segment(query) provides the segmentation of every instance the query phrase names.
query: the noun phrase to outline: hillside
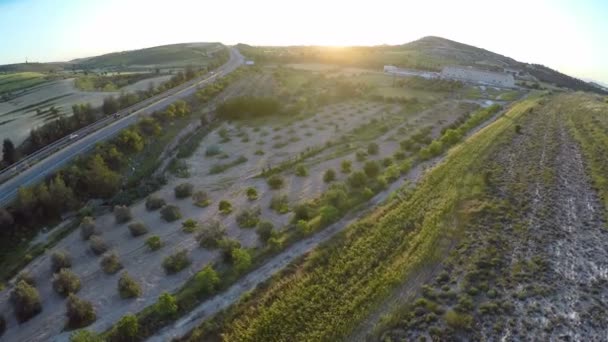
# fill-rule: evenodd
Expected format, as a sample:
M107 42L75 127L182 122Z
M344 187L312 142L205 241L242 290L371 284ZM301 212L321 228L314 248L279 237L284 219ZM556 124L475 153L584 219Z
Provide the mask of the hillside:
M254 47L242 44L238 45L239 49L245 54L261 62L301 63L308 62L314 62L373 68L380 68L384 65L390 64L402 67L434 71L440 71L445 65L454 65L473 66L477 68L495 71L502 71L507 68L519 71L522 79L531 81L535 80L574 90L587 91L606 93L603 89L581 80L577 79L541 65L531 64L517 61L512 58L495 53L487 50L439 37L429 36L412 42L401 45L387 45L368 47L344 47L338 48L332 47L310 46L268 47Z
M95 68L117 66L153 66L184 65L189 64L198 65L205 64L215 51L222 49L223 45L219 43L186 43L182 44L176 44L129 51L117 52L89 58L85 58L71 61L80 66L90 68Z

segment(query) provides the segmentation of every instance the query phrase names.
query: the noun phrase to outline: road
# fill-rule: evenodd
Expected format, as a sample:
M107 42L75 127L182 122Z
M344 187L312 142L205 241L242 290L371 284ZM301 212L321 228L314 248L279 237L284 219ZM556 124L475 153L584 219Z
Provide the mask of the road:
M94 131L86 135L80 134L78 139L67 143L67 145L34 164L0 185L0 205L6 205L16 197L19 187L28 186L35 184L54 172L79 155L93 148L96 144L110 139L127 127L134 124L142 117L163 109L175 101L189 96L196 92L199 88L213 82L216 78L220 78L232 72L244 63L244 57L234 48L230 48L230 60L211 75L204 76L172 89L153 99L152 102L144 101L144 107L125 115L109 124L105 125L101 128L94 127Z

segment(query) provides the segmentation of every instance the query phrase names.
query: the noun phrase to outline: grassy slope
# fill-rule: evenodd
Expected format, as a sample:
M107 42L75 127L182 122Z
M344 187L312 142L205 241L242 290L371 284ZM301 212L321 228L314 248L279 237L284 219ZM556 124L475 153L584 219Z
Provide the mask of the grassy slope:
M46 81L43 74L35 72L21 72L19 73L15 73L0 75L0 94L26 88L42 83Z
M450 152L445 161L427 174L413 193L405 200L393 200L347 230L330 244L315 251L298 271L281 279L276 280L255 299L243 302L234 312L235 319L224 322L219 331L225 340L253 341L258 340L334 340L345 336L393 286L397 284L418 267L437 261L444 252L444 237L458 238L458 231L474 214L476 208L483 205L476 197L484 186L482 175L475 175L474 170L479 167L481 158L491 147L496 136L512 127L512 119L520 115L535 103L530 100L516 106L502 118ZM192 334L192 340L197 340L206 333L202 330Z

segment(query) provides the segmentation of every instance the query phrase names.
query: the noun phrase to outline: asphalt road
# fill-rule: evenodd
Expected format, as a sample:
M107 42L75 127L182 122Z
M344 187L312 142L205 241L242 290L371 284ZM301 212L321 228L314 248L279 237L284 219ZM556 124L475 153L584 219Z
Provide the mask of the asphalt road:
M212 83L215 79L227 75L244 63L244 57L234 48L230 48L230 60L219 68L215 70L214 74L205 76L201 79L192 82L193 84L177 92L173 89L166 92L167 96L147 106L119 119L104 127L75 141L69 145L42 160L0 185L0 205L6 205L16 197L19 187L28 186L35 184L54 172L79 155L93 148L96 144L110 139L127 127L135 123L143 116L149 115L155 111L160 111L177 100L185 98L193 94L200 88Z

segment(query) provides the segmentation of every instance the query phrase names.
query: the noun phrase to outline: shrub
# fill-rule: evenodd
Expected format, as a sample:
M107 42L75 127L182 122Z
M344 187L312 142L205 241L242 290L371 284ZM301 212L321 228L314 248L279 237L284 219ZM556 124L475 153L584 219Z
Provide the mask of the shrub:
M325 183L329 183L335 180L336 176L336 174L334 170L332 169L327 169L324 174L323 179Z
M306 220L298 220L296 224L296 229L299 233L303 235L307 235L311 233L312 231L311 227Z
M14 311L19 322L24 322L41 312L42 308L38 291L32 286L23 281L19 281L11 293L10 298Z
M221 200L218 205L218 208L221 214L223 215L227 215L231 213L233 209L232 210L232 206L230 202L226 200Z
M166 204L165 200L161 198L156 195L151 195L147 197L145 205L147 210L151 211L160 209L161 208Z
M392 158L388 157L382 160L382 164L384 167L388 167L392 165L393 165L393 161Z
M379 148L378 144L372 142L368 144L367 149L367 153L370 155L375 155L379 153Z
M145 234L149 231L148 230L145 224L141 222L134 222L130 224L129 223L128 228L132 236L135 237L140 236Z
M127 272L123 272L118 282L118 288L120 296L124 299L131 298L135 298L141 296L142 292L141 286L132 278L131 278Z
M81 329L73 333L70 337L70 342L104 342L104 339L103 339L97 334L93 332L89 331L85 329Z
M325 226L326 225L330 224L337 221L339 219L340 215L339 210L331 205L326 205L328 206L323 206L320 210L321 220L321 224Z
M76 293L80 290L81 286L81 282L78 276L70 270L65 268L54 274L52 284L55 291L59 294L63 296L67 296L71 293Z
M69 253L65 251L55 251L51 256L51 266L53 273L57 273L60 269L65 268L70 268L71 266L71 259Z
M188 183L182 183L177 185L174 189L175 197L179 199L181 199L186 198L191 196L194 188L192 184Z
M522 132L522 126L518 124L517 123L514 127L515 131L517 134L521 134Z
M297 165L295 171L295 175L299 177L304 177L308 176L308 169L303 165Z
M296 222L299 220L308 220L312 218L313 214L313 208L312 208L310 203L306 202L302 203L300 203L295 206L294 211L294 222Z
M348 192L344 184L338 183L333 183L322 196L322 203L331 205L342 211L350 208L350 204Z
M252 262L250 253L246 250L242 248L234 248L231 252L231 257L232 263L237 273L241 273L247 270L251 266Z
M348 160L343 160L341 163L341 172L347 174L351 172L352 168L352 161Z
M281 188L284 186L284 182L283 178L278 175L273 175L268 178L267 182L271 189L276 190Z
M259 207L253 207L255 208L246 209L242 210L236 217L236 221L240 228L252 228L256 226L260 219L261 211Z
M157 302L155 305L155 310L158 315L164 318L169 318L174 317L177 312L178 307L176 300L172 295L167 292L163 292L159 297Z
M367 178L366 174L360 171L357 171L350 175L348 179L348 183L354 188L363 188L367 183Z
M272 236L274 231L273 232L274 227L272 223L268 221L261 221L257 224L256 231L257 233L261 241L262 241L266 243Z
M248 200L252 201L258 199L258 193L256 188L252 187L248 187L246 190L246 195L248 199Z
M68 323L67 325L71 328L81 328L89 325L96 320L96 314L93 306L91 302L81 299L74 295L70 294L66 303L66 314L68 318Z
M18 274L16 278L16 283L23 281L32 286L35 286L36 283L34 278L30 272L26 270L24 270Z
M114 252L104 255L100 263L101 267L106 274L113 274L115 273L123 267L118 256L115 252Z
M191 262L188 256L188 252L185 250L181 250L167 257L163 260L162 265L165 270L167 274L173 274L178 272L182 270L188 266Z
M398 152L395 152L393 157L394 157L395 160L405 160L406 156L404 152L400 151L396 151Z
M281 194L272 197L270 203L270 208L280 214L284 214L288 212L289 210L289 203L287 195L283 194Z
M92 236L90 240L90 247L93 252L97 255L98 255L102 254L108 250L108 247L105 241L99 236Z
M96 234L95 226L95 222L92 217L87 216L83 218L79 227L82 239L84 240L88 240L92 235Z
M263 150L256 150L254 154L257 155L263 155L265 154ZM261 144L264 144L263 140L262 142L261 140ZM257 143L260 144L260 142Z
M192 219L188 219L183 222L182 223L182 230L187 233L191 233L195 232L198 227L198 222Z
M370 178L374 178L378 176L380 172L380 168L377 162L373 161L369 161L365 163L364 167L364 171L366 175Z
M446 312L445 317L446 322L452 329L466 330L470 329L473 322L472 316L468 314L460 313L454 310L450 310Z
M193 199L195 205L202 208L207 207L210 203L210 199L208 195L205 191L197 191L192 195L192 199Z
M159 236L158 236L155 235L148 238L145 243L149 248L150 250L154 251L160 249L162 246L162 242Z
M123 223L130 221L132 218L132 216L130 208L126 206L122 206L118 205L120 206L115 206L113 211L115 217L116 223L120 224Z
M174 205L165 205L161 210L160 212L161 216L165 221L170 222L176 221L182 217L181 214L180 208Z
M131 314L127 314L120 319L112 330L110 334L110 339L113 341L134 341L138 334L139 330L139 325L138 320L136 316Z
M236 248L240 248L241 246L240 242L231 238L225 237L219 241L219 246L222 252L223 259L227 262L231 262L232 260L232 250Z
M220 282L220 279L217 273L210 264L205 267L195 275L194 279L197 293L200 295L208 295L213 293L217 288Z
M365 161L367 156L367 154L366 152L362 150L358 150L356 153L356 160L360 162Z
M203 226L197 238L201 247L210 248L218 248L220 241L225 235L225 229L219 221L211 221Z

